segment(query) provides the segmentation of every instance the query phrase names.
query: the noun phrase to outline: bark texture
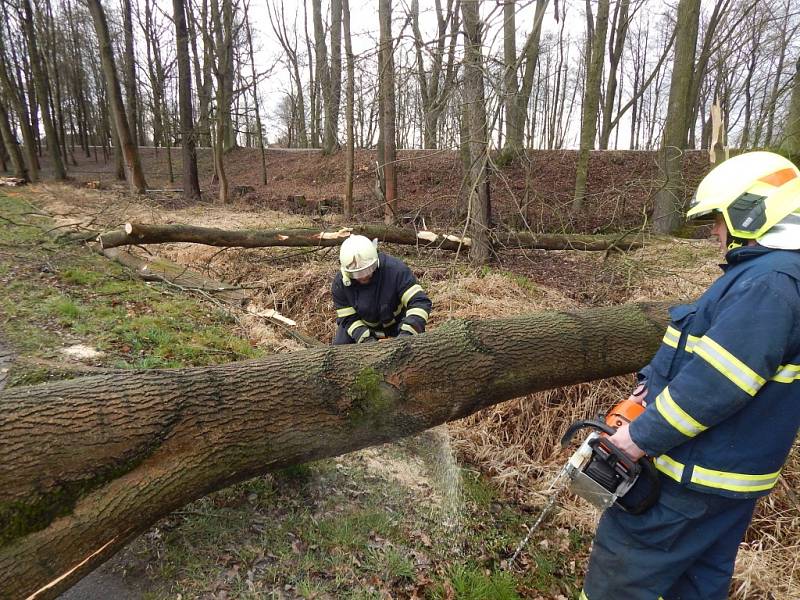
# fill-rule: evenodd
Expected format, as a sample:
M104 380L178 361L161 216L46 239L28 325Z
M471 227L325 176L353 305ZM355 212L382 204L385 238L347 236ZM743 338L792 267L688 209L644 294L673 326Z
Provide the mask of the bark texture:
M52 599L165 514L209 492L259 474L407 436L502 401L544 389L632 372L644 365L656 350L667 322L666 306L639 304L571 312L549 312L493 321L453 321L428 334L368 347L327 347L272 356L262 360L193 369L149 371L130 374L113 373L0 392L0 466L0 597Z
M428 231L415 232L409 229L376 225L364 225L327 232L316 229L304 228L276 230L228 230L186 225L154 225L127 223L124 228L101 234L98 239L102 247L107 249L127 245L190 242L223 247L245 247L249 248L279 246L303 247L312 246L337 246L352 234L358 234L390 243L421 246L449 250L470 249L473 239ZM533 234L525 232L511 232L493 235L491 242L494 250L528 248L555 250L605 251L613 247L625 250L640 248L644 245L645 238L641 235L630 236Z

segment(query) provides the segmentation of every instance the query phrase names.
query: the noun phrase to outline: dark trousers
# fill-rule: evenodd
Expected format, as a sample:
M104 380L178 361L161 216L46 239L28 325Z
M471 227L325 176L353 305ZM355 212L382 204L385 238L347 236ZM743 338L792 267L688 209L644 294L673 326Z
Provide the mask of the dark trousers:
M601 518L594 542L584 585L585 598L593 600L723 600L727 598L738 547L751 520L756 499L734 499L693 491L662 477L662 493L658 503L642 515L631 515L616 507L606 510Z

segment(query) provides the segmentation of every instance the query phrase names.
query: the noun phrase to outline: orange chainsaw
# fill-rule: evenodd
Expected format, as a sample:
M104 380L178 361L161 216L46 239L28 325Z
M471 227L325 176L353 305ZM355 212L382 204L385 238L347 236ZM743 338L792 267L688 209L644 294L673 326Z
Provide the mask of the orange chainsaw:
M595 429L570 458L565 468L565 474L569 481L569 487L572 492L603 509L616 505L633 514L641 514L655 504L660 494L660 484L657 472L651 460L645 456L635 461L607 439L621 426L630 423L644 412L644 406L631 400L624 400L612 408L605 416L604 420L585 419L577 421L568 428L561 440L562 447L566 447L576 432L585 428ZM641 478L647 480L632 497L625 497Z

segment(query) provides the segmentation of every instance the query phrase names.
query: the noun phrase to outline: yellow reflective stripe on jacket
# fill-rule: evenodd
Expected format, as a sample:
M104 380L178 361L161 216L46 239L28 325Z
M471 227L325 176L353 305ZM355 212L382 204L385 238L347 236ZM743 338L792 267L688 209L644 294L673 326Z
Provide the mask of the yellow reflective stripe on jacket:
M361 343L370 336L370 332L371 331L368 330L364 331L357 341L357 343Z
M661 455L654 460L654 464L657 469L672 479L679 483L681 482L684 468L684 465L666 455Z
M693 437L706 430L708 426L704 426L683 410L673 399L667 386L656 398L656 408L663 418L669 422L673 427L688 437Z
M800 379L800 365L792 364L786 364L779 367L775 375L770 380L783 383L792 383L796 380Z
M396 323L396 319L392 319L392 320L386 323L383 323L383 327L385 328L389 328L390 327Z
M429 317L429 313L425 310L421 308L412 308L407 310L406 316L417 316L423 319L427 323Z
M368 326L372 328L378 327L379 323L377 322L373 322L365 320L362 321Z
M394 317L396 317L403 311L404 307L403 303L401 302L394 311L393 314Z
M418 284L414 284L403 293L401 297L401 302L403 306L407 306L408 303L414 295L423 292L422 287Z
M671 326L668 326L664 336L662 342L667 345L677 349L679 342L680 335L680 331L676 329Z
M709 337L705 336L697 342L694 348L694 352L741 389L753 397L764 384L765 379Z
M581 592L579 596L579 600L588 600L588 598L586 595L584 590L581 590Z
M662 340L663 343L673 348L677 349L679 344L681 333L680 331L669 325ZM685 350L690 353L692 353L695 345L701 339L696 336L688 335L685 346Z
M401 325L400 329L404 331L406 331L414 335L418 333L414 328L414 327L406 323L405 323Z
M768 490L775 486L781 471L760 475L746 474L713 470L695 466L692 473L691 482L708 487L738 492L754 492Z
M353 337L355 330L360 327L366 327L366 324L361 319L355 321L348 327L347 332L351 337Z
M336 315L341 318L353 315L358 311L353 307L347 307L341 308L336 310Z

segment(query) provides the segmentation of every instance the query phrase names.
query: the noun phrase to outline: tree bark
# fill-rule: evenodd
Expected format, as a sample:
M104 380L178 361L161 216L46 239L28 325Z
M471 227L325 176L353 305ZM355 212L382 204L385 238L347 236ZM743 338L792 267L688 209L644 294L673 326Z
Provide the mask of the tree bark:
M662 143L660 167L663 182L662 187L656 195L652 220L654 231L660 233L670 233L676 230L683 221L685 189L682 172L682 156L687 143L687 134L691 109L688 105L694 72L694 62L699 22L700 0L680 0L676 25L676 44L667 114Z
M602 123L600 131L599 149L604 150L608 149L612 128L612 115L617 92L618 80L617 76L619 65L625 45L630 21L629 11L630 5L630 0L619 0L615 7L615 17L609 42L609 67L602 116Z
M117 74L105 13L99 0L87 0L94 24L98 39L103 70L118 142L123 156L126 177L132 193L145 193L147 186L137 147L129 129L119 81Z
M796 158L800 155L800 57L797 58L789 111L784 130L784 135L781 149Z
M183 195L187 200L198 201L201 197L196 156L194 122L192 103L191 76L188 41L188 31L186 21L184 0L173 0L173 10L176 40L176 51L178 70L178 98L180 118L183 173L182 177Z
M123 246L183 242L189 242L222 247L243 247L250 248L280 246L285 247L338 246L353 233L379 239L381 242L449 250L469 249L473 243L471 238L427 231L416 231L382 225L362 225L333 231L305 228L274 230L227 230L179 224L165 225L154 225L128 222L122 229L104 233L97 237L102 247L107 249ZM491 236L490 242L495 250L528 248L551 250L604 251L614 248L629 250L643 247L646 240L645 236L581 235L534 234L526 232L510 232Z
M350 220L353 215L354 154L354 91L355 87L354 56L352 48L350 25L350 15L349 0L342 0L342 16L347 75L346 98L346 176L345 190L343 211L345 220Z
M573 213L581 212L586 194L590 150L594 149L605 54L604 50L608 25L609 5L609 0L599 0L597 13L591 43L586 46L591 49L586 61L587 70L582 111L582 120L580 138L580 144L576 172L576 180L572 208Z
M131 0L123 0L124 60L124 82L126 101L126 109L129 128L132 140L138 144L141 138L138 126L138 112L137 93L136 70Z
M203 368L107 374L0 392L0 437L0 503L0 594L4 597L54 598L162 516L207 493L260 474L411 435L450 420L461 418L496 403L545 389L633 372L645 364L657 349L667 323L666 306L637 304L572 312L539 313L494 321L451 321L424 335L369 347L328 347L272 356L262 360Z
M44 65L38 49L36 35L34 27L33 11L29 0L20 0L23 11L21 17L29 52L31 70L47 139L47 145L51 159L54 178L60 180L66 180L66 172L60 151L59 138L51 114L48 100L50 88L46 65Z
M468 226L473 242L470 252L470 259L474 264L481 265L488 261L491 247L489 236L491 217L489 190L489 179L487 171L488 159L488 137L484 91L484 80L482 54L482 28L479 16L480 0L462 0L462 16L464 24L465 42L465 50L464 65L465 103L467 107L470 165L468 181L469 191L469 221Z
M396 167L396 110L395 99L394 50L391 26L392 0L379 0L379 94L381 102L381 111L380 118L382 123L380 143L383 151L380 167L382 171L384 191L384 219L387 224L391 224L396 221L398 212L397 191L398 182Z
M4 105L0 102L0 135L14 171L14 176L25 181L29 180L27 171L18 142L10 124L8 114Z

